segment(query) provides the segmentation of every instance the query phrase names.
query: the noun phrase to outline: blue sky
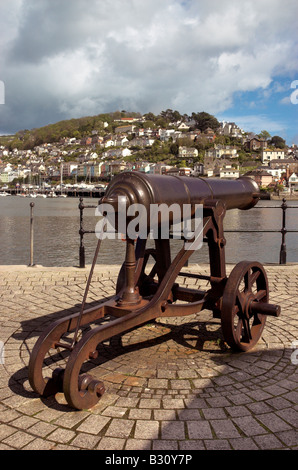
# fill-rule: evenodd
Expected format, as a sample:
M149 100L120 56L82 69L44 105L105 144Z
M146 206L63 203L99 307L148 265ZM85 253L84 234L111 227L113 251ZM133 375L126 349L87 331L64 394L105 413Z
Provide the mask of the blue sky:
M271 84L266 89L257 89L253 91L236 93L233 97L233 105L228 109L218 115L218 119L228 121L235 121L239 126L247 131L251 131L257 134L263 130L267 130L272 136L278 135L285 139L288 145L298 144L298 104L295 104L298 91L298 87L294 80L287 78L273 77Z
M297 0L207 0L141 0L47 0L11 0L0 2L0 82L4 85L5 95L0 103L0 134L38 127L61 120L121 110L158 113L167 109L179 110L180 114L204 111L214 115L220 120L233 121L245 130L258 133L265 129L272 135L281 135L289 144L298 143L297 117L298 105L290 101L292 83L298 79L297 35L298 27Z

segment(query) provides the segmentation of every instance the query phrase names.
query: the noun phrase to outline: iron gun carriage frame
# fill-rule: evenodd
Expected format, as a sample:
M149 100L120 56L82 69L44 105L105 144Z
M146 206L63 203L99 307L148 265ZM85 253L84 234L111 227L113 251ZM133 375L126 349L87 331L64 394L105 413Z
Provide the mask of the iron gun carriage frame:
M32 351L29 364L29 382L34 391L43 396L49 396L63 390L68 405L76 409L87 409L93 407L104 392L103 381L81 372L83 364L98 355L97 346L104 341L161 317L187 316L206 309L212 311L214 317L220 319L224 339L231 348L240 351L247 351L255 346L262 334L267 316L279 316L281 307L269 303L269 290L267 276L262 264L258 262L242 261L235 266L228 278L226 273L224 228L223 223L226 210L237 208L247 210L254 206L259 199L259 188L253 180L243 177L233 181L226 180L152 175L147 175L136 172L128 172L115 176L99 204L109 204L116 211L115 228L119 229L118 223L119 197L125 202L125 208L140 202L148 211L151 204L177 204L181 207L186 204L190 205L192 218L196 205L202 205L202 241L208 244L210 265L210 276L204 276L199 273L182 272L183 268L194 251L183 246L172 260L170 240L159 237L154 239L155 248L148 249L146 237L135 240L126 235L126 255L118 276L115 295L107 301L102 301L94 307L85 309L85 303L100 245L99 240L87 283L81 309L76 313L56 321L39 337ZM51 378L43 378L43 364L49 350L64 347L69 353L65 369L56 369ZM180 275L209 280L210 288L206 291L180 286L178 280ZM104 318L110 319L106 322L89 329L78 335L82 328ZM152 269L148 271L148 258L154 259ZM73 331L72 341L67 342L64 337ZM176 223L172 215L171 224Z

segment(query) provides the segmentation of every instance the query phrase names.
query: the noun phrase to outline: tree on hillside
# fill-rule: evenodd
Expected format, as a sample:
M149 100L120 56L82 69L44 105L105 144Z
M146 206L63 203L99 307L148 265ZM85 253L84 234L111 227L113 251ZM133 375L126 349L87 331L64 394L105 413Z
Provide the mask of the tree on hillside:
M279 136L273 136L270 141L269 143L275 147L275 148L279 148L281 149L285 148L286 144L285 140L283 139Z
M177 142L173 142L170 146L170 153L173 155L177 156L179 153L179 144Z
M219 127L220 125L217 119L213 116L205 112L194 113L193 111L192 115L192 119L196 122L196 127L203 132L208 128L212 128L215 132Z
M175 110L174 112L172 109L168 109L165 111L161 111L160 116L169 122L176 122L180 120L181 120L181 114L177 111Z
M152 112L150 112L145 114L144 113L144 117L147 121L151 121L155 122L157 118L156 117Z
M257 136L261 139L263 139L267 141L271 136L269 132L265 130L262 130Z

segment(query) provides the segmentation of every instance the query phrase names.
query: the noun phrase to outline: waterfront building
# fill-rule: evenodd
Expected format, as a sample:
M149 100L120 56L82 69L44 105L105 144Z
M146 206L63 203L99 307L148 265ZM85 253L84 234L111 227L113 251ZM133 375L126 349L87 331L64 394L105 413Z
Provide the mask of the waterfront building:
M259 186L262 187L267 187L271 184L273 180L273 176L268 172L264 170L260 169L255 169L257 170L253 170L246 173L245 174L244 176L248 176L254 179Z

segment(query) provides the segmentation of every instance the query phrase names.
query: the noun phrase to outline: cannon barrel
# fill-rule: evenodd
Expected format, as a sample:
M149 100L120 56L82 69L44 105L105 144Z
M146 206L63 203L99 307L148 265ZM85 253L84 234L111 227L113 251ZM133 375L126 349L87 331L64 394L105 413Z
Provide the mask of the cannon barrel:
M258 202L260 195L259 188L256 182L248 177L241 177L235 180L227 180L216 178L196 178L181 176L155 175L150 175L138 172L124 172L114 177L110 183L104 196L99 202L101 204L110 204L115 212L117 213L119 209L119 197L125 202L126 208L134 204L143 204L149 216L151 204L165 204L169 207L173 204L178 204L182 210L184 204L190 204L193 216L195 205L207 202L220 200L224 203L227 210L236 208L244 210L250 209Z

